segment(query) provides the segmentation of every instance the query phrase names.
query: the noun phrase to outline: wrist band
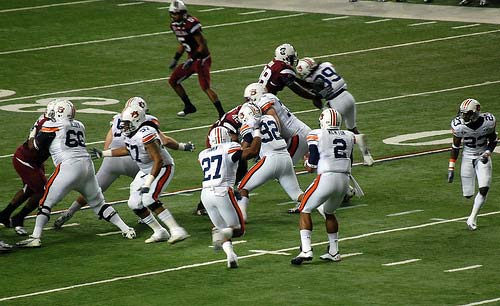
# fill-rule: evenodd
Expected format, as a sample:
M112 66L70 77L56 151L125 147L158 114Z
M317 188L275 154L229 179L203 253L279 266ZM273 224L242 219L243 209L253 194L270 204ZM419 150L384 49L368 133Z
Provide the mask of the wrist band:
M152 183L155 179L154 175L148 174L145 178L143 185L143 186L148 187L150 187Z
M174 59L177 61L181 58L182 54L183 53L176 52L174 56Z
M105 157L112 157L112 150L109 149L107 150L102 151L102 156Z
M185 149L185 143L180 142L179 144L178 142L178 150L184 151Z

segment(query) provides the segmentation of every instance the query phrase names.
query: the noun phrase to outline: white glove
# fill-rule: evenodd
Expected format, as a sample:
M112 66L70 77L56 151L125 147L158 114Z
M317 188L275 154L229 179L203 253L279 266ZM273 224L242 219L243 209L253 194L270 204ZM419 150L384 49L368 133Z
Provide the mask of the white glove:
M487 150L480 156L480 161L484 164L486 164L487 163L489 158L491 154L491 151Z

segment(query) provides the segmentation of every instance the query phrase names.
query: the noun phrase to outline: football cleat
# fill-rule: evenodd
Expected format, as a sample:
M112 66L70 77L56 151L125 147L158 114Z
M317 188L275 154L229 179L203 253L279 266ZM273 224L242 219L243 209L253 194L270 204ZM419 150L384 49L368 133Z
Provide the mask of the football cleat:
M7 252L11 251L12 247L12 246L2 241L0 241L0 252Z
M185 117L187 114L194 113L197 111L196 107L193 105L189 105L191 106L186 106L183 110L177 113L177 116L181 117Z
M27 236L28 234L28 233L25 229L24 227L20 226L15 226L14 230L16 233L17 234L21 236Z
M467 226L469 230L474 231L477 229L477 222L469 217L466 222Z
M166 229L161 230L161 231L153 233L149 238L145 240L145 243L153 243L158 242L165 241L169 240L170 236L170 235Z
M327 261L337 262L341 261L341 257L338 251L335 255L333 255L329 253L328 248L326 253L320 256L320 259Z
M64 224L69 220L71 219L73 215L69 214L69 212L67 211L65 212L63 212L54 222L54 229L61 229Z
M368 154L364 155L363 154L363 158L364 160L363 165L368 166L372 166L374 163L375 162L373 158L369 152Z
M129 239L133 239L136 238L136 233L134 229L132 228L128 228L128 230L127 230L123 232L122 231L122 236L125 238Z
M31 236L30 237L30 238L18 242L15 244L19 247L28 248L36 248L41 247L41 239L39 238L35 238Z
M2 214L0 214L0 224L4 225L5 227L10 228L11 226L11 222L10 218L5 216Z
M300 213L300 209L299 211L298 207L296 207L288 209L287 213L288 212L290 214L298 214Z
M300 265L304 262L308 261L312 261L313 257L313 254L312 249L308 251L305 251L307 252L302 251L294 258L291 260L291 264L296 265Z
M173 229L171 235L170 239L168 239L168 243L173 244L184 240L190 237L190 236L184 228L180 227Z
M237 268L238 268L238 259L237 255L233 252L227 256L227 267L232 269Z

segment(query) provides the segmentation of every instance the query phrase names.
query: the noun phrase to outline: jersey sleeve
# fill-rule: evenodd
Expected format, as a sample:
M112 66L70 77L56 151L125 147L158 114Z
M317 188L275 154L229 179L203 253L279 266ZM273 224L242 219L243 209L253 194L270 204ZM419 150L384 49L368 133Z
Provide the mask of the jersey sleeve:
M313 145L317 146L319 142L319 140L320 130L315 129L317 130L312 130L306 137L307 142L308 146Z
M291 68L286 68L281 71L280 72L279 77L282 82L287 86L288 86L292 83L293 83L296 77L296 75L295 71Z
M151 127L147 126L146 125L142 131L141 129L142 135L142 140L143 144L147 144L152 142L159 138L159 137L155 129Z
M236 163L237 162L241 159L242 151L241 145L235 142L232 142L230 147L228 148L227 153L230 157L232 161Z

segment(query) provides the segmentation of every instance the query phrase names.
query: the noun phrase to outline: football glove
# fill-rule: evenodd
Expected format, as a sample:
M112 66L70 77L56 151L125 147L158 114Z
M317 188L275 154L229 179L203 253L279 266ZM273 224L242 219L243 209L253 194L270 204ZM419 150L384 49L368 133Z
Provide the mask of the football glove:
M186 143L179 143L179 150L192 152L195 151L195 144L194 144L190 141Z
M188 70L192 65L194 61L192 58L188 58L184 64L183 63L183 68L184 70Z
M149 174L145 177L143 185L137 190L141 193L139 194L142 194L149 193L151 185L155 178L153 175Z
M448 170L448 175L447 179L448 183L452 183L454 178L454 170Z
M482 163L485 164L488 162L489 157L491 154L492 153L488 150L487 150L479 157L481 158L479 158Z
M90 155L92 160L101 159L103 156L102 151L94 147L90 149L89 152Z
M174 59L172 59L172 60L168 67L172 70L173 69L177 66L178 60Z

